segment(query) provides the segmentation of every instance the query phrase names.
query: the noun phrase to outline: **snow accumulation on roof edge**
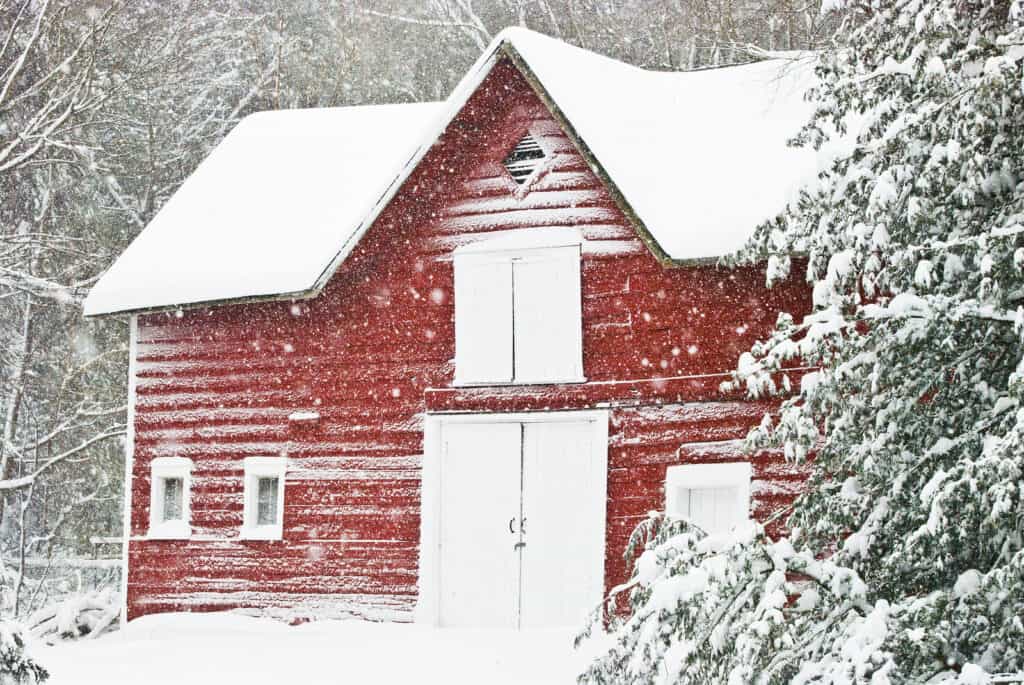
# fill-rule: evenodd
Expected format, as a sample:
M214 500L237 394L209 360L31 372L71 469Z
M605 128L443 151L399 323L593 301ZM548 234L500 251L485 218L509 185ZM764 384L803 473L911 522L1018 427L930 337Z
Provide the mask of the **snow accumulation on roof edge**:
M648 71L595 54L528 30L507 29L508 43L581 144L628 207L627 213L644 228L666 261L680 263L712 261L740 250L757 226L777 216L834 156L834 147L821 152L789 146L789 142L810 119L814 106L804 96L815 83L815 53L794 53L748 64L684 72Z
M747 65L690 72L648 72L519 27L501 31L445 102L262 112L247 117L221 142L93 288L84 304L87 316L256 299L313 296L324 285L503 54L517 61L587 153L660 257L679 262L711 260L737 251L758 225L780 213L825 162L813 150L790 148L787 142L811 116L812 106L803 96L814 81L812 60L773 59Z

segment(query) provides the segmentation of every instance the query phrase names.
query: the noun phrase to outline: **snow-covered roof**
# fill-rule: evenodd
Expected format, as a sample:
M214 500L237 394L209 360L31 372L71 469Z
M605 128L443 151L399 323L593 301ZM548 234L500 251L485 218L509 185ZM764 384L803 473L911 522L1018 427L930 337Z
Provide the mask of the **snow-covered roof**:
M311 289L389 190L399 171L410 160L442 105L436 103L272 111L250 115L234 128L199 166L91 290L84 303L85 315L170 307L197 303L293 294L300 298Z
M805 183L815 177L820 167L815 151L790 147L787 143L810 118L814 107L803 98L814 81L813 56L769 59L746 65L686 72L647 71L523 29L509 29L505 35L633 211L664 253L674 260L700 260L725 256L739 250L758 225L780 213Z
M272 296L309 296L317 293L501 56L511 55L584 147L660 256L679 261L713 259L736 251L759 224L777 215L821 166L815 152L786 145L813 111L803 96L815 79L809 60L773 59L748 65L689 72L655 72L636 68L519 27L499 34L445 103L262 112L244 119L207 158L93 288L85 302L86 316Z

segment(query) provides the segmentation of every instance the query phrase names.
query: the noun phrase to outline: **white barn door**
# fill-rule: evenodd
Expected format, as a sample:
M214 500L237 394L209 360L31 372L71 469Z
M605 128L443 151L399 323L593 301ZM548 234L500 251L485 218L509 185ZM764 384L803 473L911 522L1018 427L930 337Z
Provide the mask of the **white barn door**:
M520 447L521 428L519 424L494 424L469 423L446 426L441 485L440 606L440 624L447 626L515 627L518 621L517 593L519 576L518 561L513 553L508 524L513 515L518 520L520 505L521 454Z
M522 551L520 627L565 626L582 626L589 611L597 607L603 592L603 578L607 468L594 463L591 426L586 423L553 422L524 424L523 508L526 529Z
M443 429L439 492L438 621L443 626L512 627L579 626L602 599L603 581L606 491L606 443L596 444L594 421L545 421L445 422Z

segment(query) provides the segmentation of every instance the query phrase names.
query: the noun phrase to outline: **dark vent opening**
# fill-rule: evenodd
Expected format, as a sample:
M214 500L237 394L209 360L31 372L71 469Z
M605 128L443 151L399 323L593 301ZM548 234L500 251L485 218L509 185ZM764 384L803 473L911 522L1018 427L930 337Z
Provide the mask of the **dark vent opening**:
M503 164L517 184L522 185L531 175L545 157L545 153L535 139L529 134L524 136L506 158Z

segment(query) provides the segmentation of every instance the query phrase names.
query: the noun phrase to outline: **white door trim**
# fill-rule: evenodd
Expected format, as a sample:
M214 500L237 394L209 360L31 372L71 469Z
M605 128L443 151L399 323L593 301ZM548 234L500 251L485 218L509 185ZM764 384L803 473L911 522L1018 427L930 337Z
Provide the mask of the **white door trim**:
M441 461L443 445L443 432L445 424L477 423L587 422L591 424L593 440L591 456L599 472L607 474L608 438L608 410L595 410L503 413L426 414L424 422L424 444L421 481L421 516L418 585L419 590L415 618L416 623L439 625L440 613L440 567ZM605 503L607 497L607 476L593 495ZM601 558L604 558L607 529L606 520L602 520L600 528L606 531L601 540ZM599 573L602 589L604 585L603 563ZM595 601L595 607L600 600L599 596Z

